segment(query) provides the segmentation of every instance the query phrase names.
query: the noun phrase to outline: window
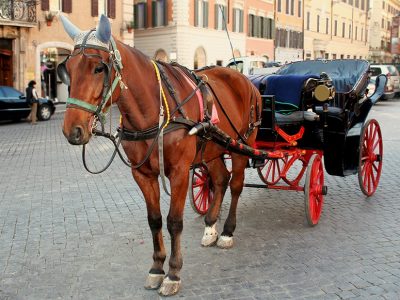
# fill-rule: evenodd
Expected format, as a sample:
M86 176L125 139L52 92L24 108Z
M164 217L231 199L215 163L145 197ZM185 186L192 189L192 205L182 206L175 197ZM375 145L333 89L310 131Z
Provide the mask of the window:
M361 10L364 10L365 8L365 0L361 0Z
M153 27L166 26L167 24L167 5L166 0L157 0L152 2L152 25Z
M337 55L336 54L332 54L332 59L337 59Z
M310 30L310 12L307 12L307 24L306 29L309 30Z
M300 0L298 2L298 17L301 18L302 16L302 1Z
M207 28L208 26L208 10L209 4L207 1L201 0L195 0L194 15L194 26Z
M233 31L236 32L243 32L243 10L239 9L233 9Z
M351 39L352 37L352 27L350 23L349 28L349 33L348 38Z
M390 21L387 21L387 30L390 30L391 26Z
M50 0L49 3L49 10L52 11L61 11L62 5L62 0Z
M358 28L356 25L355 30L355 40L357 40L358 36Z
M362 42L363 40L363 39L364 33L363 35L364 31L363 33L364 28L361 28L361 34L360 37Z
M216 4L215 5L215 29L220 30L225 30L225 25L227 21L227 8L228 7Z
M274 38L275 24L273 19L271 19L259 16L256 16L252 14L249 14L248 19L249 20L248 25L248 35L252 37L264 38L268 39L272 39Z
M353 5L353 0L348 0L348 4L351 5Z
M102 14L107 15L107 0L98 0L98 15L100 16Z
M337 36L338 23L336 19L334 22L334 35Z
M329 58L329 53L325 53L324 59L325 58L327 61Z
M317 15L317 32L319 32L320 24L320 17L321 16Z
M355 7L358 8L359 8L359 0L355 0Z
M342 36L344 39L345 35L345 24L343 21L342 26Z
M381 28L384 28L384 23L385 23L383 18L382 17L381 24Z
M340 57L342 59L344 59L344 54L341 54Z
M281 0L278 0L277 3L277 11L280 12L282 11L282 9L281 5L281 3L282 5Z
M329 18L326 18L326 28L325 33L328 34L329 32Z
M385 7L385 1L383 1L382 4L382 8L384 11Z
M134 8L135 28L142 29L147 27L147 3L142 2L135 5Z
M287 15L288 13L289 15L289 0L286 0L286 11L285 9Z
M290 7L291 15L295 16L294 15L294 0L291 0L291 5Z

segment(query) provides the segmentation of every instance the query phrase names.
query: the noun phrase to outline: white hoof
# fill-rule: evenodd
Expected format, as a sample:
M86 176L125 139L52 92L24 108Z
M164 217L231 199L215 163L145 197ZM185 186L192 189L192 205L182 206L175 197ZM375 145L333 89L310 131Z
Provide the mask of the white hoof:
M145 286L145 289L158 289L161 285L164 279L165 275L163 274L149 274L146 280Z
M206 247L214 245L218 238L218 233L216 229L216 222L215 224L210 227L211 226L206 226L204 232L201 242L201 245Z
M224 249L228 249L233 247L233 237L225 236L221 235L219 238L217 243L217 247Z
M159 290L158 291L159 294L163 296L169 296L174 295L179 291L181 283L181 280L177 281L172 281L174 280L169 279L169 277L165 277Z

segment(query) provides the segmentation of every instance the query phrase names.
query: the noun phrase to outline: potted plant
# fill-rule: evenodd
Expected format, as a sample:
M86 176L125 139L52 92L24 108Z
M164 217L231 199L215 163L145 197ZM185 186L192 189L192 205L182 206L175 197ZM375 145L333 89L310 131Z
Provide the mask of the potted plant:
M126 24L126 26L128 33L131 33L134 27L134 22L133 20L129 22Z
M46 19L47 26L51 26L52 21L54 20L55 14L49 11L45 12L45 21Z

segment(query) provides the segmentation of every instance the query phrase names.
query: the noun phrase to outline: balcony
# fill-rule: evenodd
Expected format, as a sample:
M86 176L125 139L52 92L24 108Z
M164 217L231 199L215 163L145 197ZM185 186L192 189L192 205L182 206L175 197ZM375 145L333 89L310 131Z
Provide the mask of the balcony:
M5 25L25 27L32 27L36 26L36 20L37 22L36 13L36 6L37 0L0 0L0 25Z

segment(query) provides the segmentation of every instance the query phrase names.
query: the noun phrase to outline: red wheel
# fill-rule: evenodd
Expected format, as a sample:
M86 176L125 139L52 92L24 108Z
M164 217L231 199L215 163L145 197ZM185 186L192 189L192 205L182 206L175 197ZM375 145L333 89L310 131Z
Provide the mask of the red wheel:
M258 167L257 169L259 176L262 181L268 185L275 185L281 178L281 173L283 170L287 162L288 157L283 157L285 158L273 159L267 159L263 167Z
M383 157L383 145L381 132L379 124L375 119L372 119L367 121L365 125L363 126L360 138L358 177L361 190L366 196L371 196L376 191L380 178L382 169Z
M305 210L307 221L310 226L314 226L318 224L322 210L324 197L326 193L326 188L324 185L324 173L322 160L320 154L313 154L310 159L306 174L305 185L304 189L305 197Z
M201 165L201 166L195 168L191 170L189 188L190 189L189 194L190 201L191 205L195 212L201 215L206 214L209 208L210 204L213 200L213 195L211 179L210 179L207 168Z

